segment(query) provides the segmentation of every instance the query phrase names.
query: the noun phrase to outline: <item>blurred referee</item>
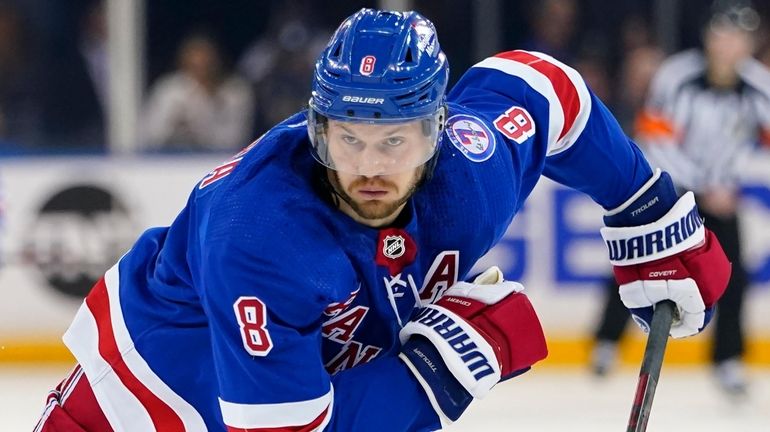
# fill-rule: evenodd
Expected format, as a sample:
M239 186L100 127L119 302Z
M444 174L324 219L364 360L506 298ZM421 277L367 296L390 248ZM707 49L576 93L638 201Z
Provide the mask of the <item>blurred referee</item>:
M744 160L760 146L770 150L770 71L751 57L755 43L755 33L759 26L759 16L747 1L716 1L711 17L703 30L703 50L695 49L675 54L665 61L652 80L648 102L636 121L637 140L651 163L669 172L682 190L693 190L706 226L716 234L733 264L732 276L725 295L718 303L712 357L716 377L721 388L732 396L746 394L746 379L743 366L744 334L742 323L742 308L744 293L749 281L742 262L738 207L741 166ZM605 311L596 334L597 343L594 350L593 367L596 373L603 374L615 359L617 343L630 316L619 299L617 286L612 283Z

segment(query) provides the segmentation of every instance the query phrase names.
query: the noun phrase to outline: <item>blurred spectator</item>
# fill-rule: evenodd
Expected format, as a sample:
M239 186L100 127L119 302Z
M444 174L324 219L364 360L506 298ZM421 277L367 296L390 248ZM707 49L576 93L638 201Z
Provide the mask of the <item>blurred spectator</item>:
M731 0L715 2L715 10L703 33L703 49L693 49L675 55L665 61L654 78L646 106L637 123L638 139L651 163L671 173L678 189L694 191L705 224L716 235L733 265L731 278L725 293L718 303L712 357L715 367L715 375L722 389L732 396L746 393L746 378L743 371L744 337L742 322L742 309L744 293L749 282L742 262L739 213L738 208L741 161L761 143L770 146L770 72L751 56L754 46L754 32L758 27L759 17L746 1ZM596 372L604 373L614 359L615 347L629 316L618 295L617 286L611 283L605 312L598 330L593 365Z
M653 45L639 45L627 52L621 65L616 87L613 111L624 129L628 134L632 134L634 119L641 109L648 93L649 85L655 73L664 59L664 51Z
M26 144L36 141L36 132L39 120L37 106L35 102L32 55L34 54L29 45L27 29L24 18L16 7L9 3L1 3L0 8L0 140L12 144Z
M631 14L623 20L620 32L620 48L623 54L636 49L655 45L655 41L648 23L643 17L637 14Z
M577 29L577 5L575 0L545 0L536 4L532 21L532 35L520 45L521 49L543 52L550 55L563 62L572 63L574 59L575 47L575 37Z
M105 111L99 96L99 86L103 86L106 75L106 27L104 19L103 0L78 1L72 8L55 5L57 13L56 20L61 26L62 33L49 35L42 62L44 66L40 69L41 105L41 113L42 119L39 127L43 132L44 145L62 148L89 149L105 148ZM68 24L74 24L75 31L70 31ZM95 75L94 70L104 71Z
M78 45L81 54L85 62L86 70L90 78L100 105L103 111L107 111L108 101L109 69L108 46L108 36L105 6L104 1L97 1L87 9L82 19L81 26L82 30Z
M223 70L219 49L211 38L198 34L190 36L183 41L178 56L178 70L159 79L151 90L144 116L144 142L148 148L162 150L236 150L250 141L253 110L253 97L251 89L244 80Z
M253 43L246 51L239 62L238 71L252 83L256 97L256 112L255 133L259 135L306 105L310 95L307 83L311 82L314 61L327 42L330 34L315 27L311 15L313 8L301 2L285 3L275 10L271 17L264 35Z

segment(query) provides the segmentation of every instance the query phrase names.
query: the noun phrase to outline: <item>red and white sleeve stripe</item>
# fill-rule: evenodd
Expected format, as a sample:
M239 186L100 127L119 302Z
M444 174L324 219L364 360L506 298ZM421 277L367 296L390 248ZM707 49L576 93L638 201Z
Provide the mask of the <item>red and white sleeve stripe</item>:
M549 104L548 121L548 156L565 151L576 141L585 128L591 112L591 99L588 89L579 73L572 68L545 54L520 50L499 53L480 62L473 67L494 69L522 79L532 88L546 98Z
M83 376L83 371L80 365L78 363L72 371L54 390L50 391L47 397L45 410L32 432L41 432L46 425L49 417L56 406L63 406L80 380Z
M115 265L94 288L78 312L75 319L63 338L66 345L75 356L89 378L94 394L105 415L115 430L134 431L154 430L187 432L207 430L200 413L167 385L154 373L145 360L134 348L132 340L125 323L119 300L119 282L118 265Z
M229 402L219 399L224 422L227 426L229 432L309 432L322 431L329 422L331 418L333 407L333 387L324 395L315 399L296 402L269 404L242 404Z

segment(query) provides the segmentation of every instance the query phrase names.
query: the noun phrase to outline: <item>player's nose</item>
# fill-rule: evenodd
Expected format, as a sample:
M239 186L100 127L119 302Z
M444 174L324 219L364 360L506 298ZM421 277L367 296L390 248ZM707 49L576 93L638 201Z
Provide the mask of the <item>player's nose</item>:
M386 157L385 157L376 149L367 147L364 151L361 152L357 161L357 174L366 177L373 177L387 174L387 170L389 169L389 164Z

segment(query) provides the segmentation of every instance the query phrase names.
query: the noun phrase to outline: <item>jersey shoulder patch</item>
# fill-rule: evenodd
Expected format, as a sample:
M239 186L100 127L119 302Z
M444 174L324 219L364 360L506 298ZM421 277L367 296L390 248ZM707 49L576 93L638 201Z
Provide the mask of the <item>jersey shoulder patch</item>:
M453 145L468 159L474 162L482 162L488 160L494 153L496 146L495 136L483 120L475 116L466 114L455 114L447 119L446 133Z

